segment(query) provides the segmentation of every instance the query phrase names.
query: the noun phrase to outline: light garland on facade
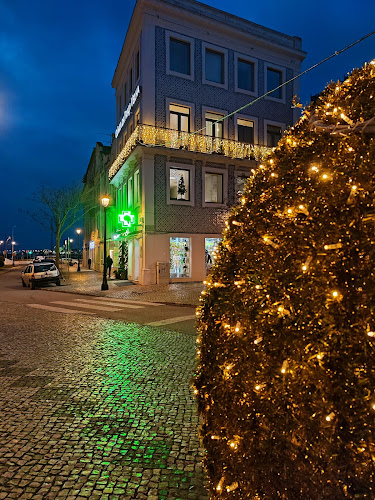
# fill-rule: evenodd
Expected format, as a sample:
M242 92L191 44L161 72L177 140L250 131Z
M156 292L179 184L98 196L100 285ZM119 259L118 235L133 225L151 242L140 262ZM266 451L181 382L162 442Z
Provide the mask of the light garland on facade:
M169 149L182 149L193 152L210 154L214 153L223 155L230 158L245 159L259 161L264 160L273 149L265 146L243 143L238 141L184 132L147 125L142 124L137 126L114 161L109 170L109 179L111 180L120 169L133 150L138 144L148 147L154 147L160 143L167 144Z

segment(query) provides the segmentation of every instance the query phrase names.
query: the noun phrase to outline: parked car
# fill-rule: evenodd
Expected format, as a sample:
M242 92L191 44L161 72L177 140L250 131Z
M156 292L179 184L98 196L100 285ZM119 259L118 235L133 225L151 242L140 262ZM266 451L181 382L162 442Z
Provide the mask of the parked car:
M21 274L22 285L25 287L28 286L34 290L38 285L38 287L45 284L54 283L58 286L60 286L60 281L61 277L58 269L54 263L50 262L34 262L26 267L26 268Z

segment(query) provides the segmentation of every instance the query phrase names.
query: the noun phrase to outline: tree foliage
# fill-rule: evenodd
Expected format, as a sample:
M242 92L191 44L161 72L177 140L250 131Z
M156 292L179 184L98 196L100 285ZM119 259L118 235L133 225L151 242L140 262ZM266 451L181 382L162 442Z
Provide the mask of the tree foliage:
M26 214L30 217L45 229L53 233L55 237L56 251L56 262L59 266L59 251L61 239L64 233L74 225L82 216L82 187L78 185L60 188L53 188L42 185L38 191L34 195L32 201L38 208L26 211Z
M375 254L375 61L355 71L345 81L330 84L306 110L297 125L288 131L274 152L258 169L247 185L241 203L233 209L199 311L199 363L195 384L199 408L203 420L202 435L212 498L239 499L335 499L375 497L375 274L374 270Z

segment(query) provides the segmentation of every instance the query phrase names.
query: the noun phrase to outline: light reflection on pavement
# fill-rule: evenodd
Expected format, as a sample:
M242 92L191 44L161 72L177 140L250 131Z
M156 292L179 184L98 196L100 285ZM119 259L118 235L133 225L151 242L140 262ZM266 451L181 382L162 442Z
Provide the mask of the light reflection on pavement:
M207 499L201 463L202 457L197 434L198 418L190 386L195 363L195 335L80 315L60 315L13 305L1 319L0 339L1 427L0 450L0 498L21 498L44 499L48 498L133 499Z

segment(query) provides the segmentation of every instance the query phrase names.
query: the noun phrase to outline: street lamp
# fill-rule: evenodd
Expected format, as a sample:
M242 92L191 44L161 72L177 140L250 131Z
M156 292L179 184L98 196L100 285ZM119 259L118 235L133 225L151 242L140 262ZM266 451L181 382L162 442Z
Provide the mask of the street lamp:
M77 229L76 231L78 235L78 261L77 272L79 272L81 271L80 264L80 239L81 229Z
M15 266L14 259L14 246L16 243L16 242L12 240L11 244L12 242L12 266Z
M108 286L106 272L107 272L106 259L106 251L107 253L106 244L106 239L107 235L106 234L107 230L106 223L106 219L107 219L106 215L108 204L109 206L110 199L107 195L103 195L101 199L101 203L104 209L104 239L103 260L103 281L101 286L101 290L108 290Z

